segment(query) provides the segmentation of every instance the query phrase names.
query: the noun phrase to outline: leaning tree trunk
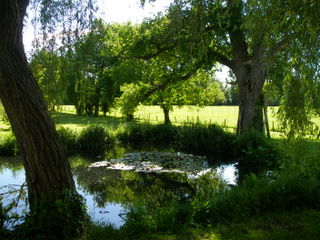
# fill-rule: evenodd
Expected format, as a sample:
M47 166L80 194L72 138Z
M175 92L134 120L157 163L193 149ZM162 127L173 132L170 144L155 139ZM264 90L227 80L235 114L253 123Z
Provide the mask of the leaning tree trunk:
M264 122L263 117L263 113L264 101L262 91L263 85L265 80L265 76L262 67L262 65L255 57L251 59L252 61L250 66L241 66L239 71L236 73L237 77L239 92L239 110L237 128L237 133L242 134L247 132L251 130L255 130L263 133L264 127L263 129Z
M28 189L28 194L31 211L43 197L49 195L56 199L60 199L63 193L67 190L76 190L71 173L70 163L65 158L54 124L50 118L40 90L29 68L25 54L22 39L22 34L23 20L29 0L1 0L0 7L0 97L9 118L22 158L25 169Z

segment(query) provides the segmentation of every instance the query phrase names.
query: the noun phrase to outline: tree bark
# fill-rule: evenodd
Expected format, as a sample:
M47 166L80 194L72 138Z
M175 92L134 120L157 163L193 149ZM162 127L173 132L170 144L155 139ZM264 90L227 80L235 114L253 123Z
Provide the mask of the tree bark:
M95 105L94 108L94 116L97 117L99 116L99 103Z
M6 111L19 147L25 169L28 188L28 194L31 211L33 207L40 201L43 196L53 196L58 200L65 190L75 190L74 182L72 177L70 165L63 153L62 147L53 122L50 117L40 89L29 68L25 54L22 39L23 18L24 18L29 1L27 0L1 0L0 6L0 97Z
M252 64L249 66L242 66L240 65L239 69L236 73L239 91L239 109L237 129L237 134L242 134L247 132L251 130L255 130L263 133L263 122L264 124L263 115L263 106L264 108L262 89L264 84L265 78L265 74L263 70L261 62L256 56L252 58Z
M228 0L227 4L230 10L230 20L229 33L233 58L229 65L235 74L239 92L239 111L237 129L237 134L243 134L253 129L263 133L263 99L262 90L265 80L265 72L263 66L263 53L264 47L262 43L259 44L252 49L254 53L250 54L245 35L241 27L243 19L242 13L243 9L243 2L240 0Z
M164 124L171 124L170 115L169 117L170 110L166 107L162 105L161 106L162 110L163 108L164 118Z

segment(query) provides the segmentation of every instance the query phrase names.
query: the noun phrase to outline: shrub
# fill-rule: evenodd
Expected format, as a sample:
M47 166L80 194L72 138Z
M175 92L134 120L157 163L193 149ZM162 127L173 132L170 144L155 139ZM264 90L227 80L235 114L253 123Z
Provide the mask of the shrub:
M179 131L179 135L177 139L178 147L182 151L188 152L199 155L205 155L209 157L217 163L222 161L224 163L229 163L232 159L234 155L234 151L233 151L236 140L235 135L225 131L220 127L214 124L210 125L203 125L198 123L190 126L184 126L180 127Z
M112 140L110 136L105 130L103 127L99 126L89 126L81 131L78 138L79 147L80 153L87 154L93 154L100 155L104 153L107 147L107 145L112 143Z
M75 132L68 128L60 127L62 128L57 129L58 134L61 140L64 150L67 155L70 155L77 152L79 150L79 146L77 138L77 134Z
M15 155L17 151L16 144L16 140L14 136L13 135L9 135L5 137L0 141L0 156L7 156L5 157L13 156Z
M188 202L184 203L172 201L165 206L151 210L148 210L143 207L132 209L128 212L126 222L122 229L130 239L135 239L135 237L141 235L141 233L157 233L161 232L172 233L184 232L188 224L192 223L192 208Z
M171 147L175 145L176 140L178 132L178 127L170 125L171 124L160 124L158 125L153 125L147 130L150 130L146 133L148 136L148 140L154 144L155 145L166 147Z
M87 214L83 198L78 193L68 190L66 190L62 195L60 199L49 195L38 200L37 205L32 207L33 209L26 218L24 223L17 226L14 233L16 238L15 239L51 240L60 239L79 239L85 232L89 222L89 218Z
M259 216L271 211L289 211L307 208L314 208L319 209L320 205L320 180L315 176L306 176L302 177L301 175L291 176L287 175L281 176L274 180L271 180L265 177L258 178L253 174L244 178L242 185L234 187L230 190L226 190L222 192L217 193L216 196L207 199L206 203L200 206L196 204L195 221L204 224L211 224L215 225L219 223L226 223L230 221L240 221L244 218L255 216Z
M278 147L271 140L266 138L263 134L255 131L252 131L245 134L238 136L237 141L236 147L236 151L238 175L238 181L241 183L244 177L252 173L256 175L261 175L265 174L269 171L276 170L279 165L280 159L282 161L283 155Z
M236 140L235 135L224 131L223 129L215 125L205 125L199 124L180 126L175 126L166 124L154 125L142 124L144 125L136 125L119 134L118 137L121 142L130 143L141 146L146 145L155 145L159 147L173 148L175 150L200 155L205 155L213 159L217 162L222 161L227 164L234 155L234 151L233 151Z
M170 125L158 124L160 125L138 124L127 129L123 132L118 134L118 139L122 142L132 144L140 146L146 146L155 145L158 147L172 147L175 141L177 134L177 127Z

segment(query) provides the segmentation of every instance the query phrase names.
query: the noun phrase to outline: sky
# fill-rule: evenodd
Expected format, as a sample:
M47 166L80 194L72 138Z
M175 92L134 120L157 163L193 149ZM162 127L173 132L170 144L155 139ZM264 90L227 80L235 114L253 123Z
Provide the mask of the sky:
M142 8L139 0L96 0L99 8L97 16L101 18L106 22L111 23L115 22L120 23L124 23L130 21L133 23L138 23L142 22L143 18L147 17L151 17L160 11L164 11L170 4L173 0L158 0L153 3L146 3L144 7ZM31 25L28 20L24 30L24 43L26 51L30 52L32 45L32 41L34 37L33 30Z
M173 0L158 0L153 3L146 3L143 9L140 4L140 0L97 0L98 5L99 7L98 16L102 18L106 22L111 23L115 22L120 23L124 23L130 21L133 23L138 23L142 22L143 18L151 17L160 11L165 11ZM33 30L31 24L27 24L24 29L24 43L26 51L29 52L31 51L32 42L33 38ZM222 67L222 72L216 72L216 76L220 81L224 81L228 74L228 68Z
M173 0L159 0L153 3L146 3L145 7L140 7L140 0L98 0L98 5L100 9L99 13L100 13L103 19L107 22L114 22L123 23L129 21L134 23L138 23L142 21L144 17L151 17L158 12L166 9L170 4Z

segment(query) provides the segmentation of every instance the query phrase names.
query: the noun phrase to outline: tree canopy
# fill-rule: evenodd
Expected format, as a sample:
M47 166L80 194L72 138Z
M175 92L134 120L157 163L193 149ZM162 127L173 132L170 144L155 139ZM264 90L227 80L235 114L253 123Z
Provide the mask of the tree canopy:
M262 131L263 123L262 108L264 104L263 88L266 81L278 87L284 92L288 92L288 82L293 74L294 78L298 77L301 84L306 83L305 87L309 89L318 89L310 85L317 84L319 59L318 47L319 43L319 26L316 22L320 14L319 2L314 0L292 1L265 0L261 1L251 0L246 1L240 0L219 0L215 1L197 0L175 0L171 5L166 15L161 18L166 24L162 33L163 38L156 38L160 35L157 31L148 39L149 43L146 56L160 54L167 51L176 52L178 48L187 55L188 62L197 61L202 63L201 67L211 67L217 62L230 68L235 76L239 92L240 104L238 123L238 133L244 132L252 128ZM279 108L282 112L284 127L290 129L298 128L302 129L307 122L309 109L315 109L309 104L317 102L317 100L308 100L304 106L310 105L302 111L294 111L284 113L289 107ZM287 105L290 98L282 94L283 107ZM313 98L317 96L306 90L302 95ZM300 125L291 123L300 121ZM160 20L154 19L153 24ZM298 120L302 113L304 117ZM293 120L286 121L288 117Z

